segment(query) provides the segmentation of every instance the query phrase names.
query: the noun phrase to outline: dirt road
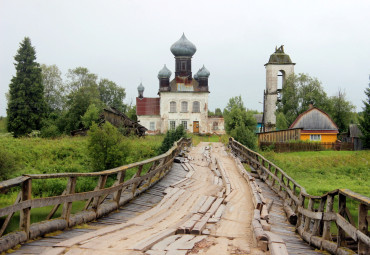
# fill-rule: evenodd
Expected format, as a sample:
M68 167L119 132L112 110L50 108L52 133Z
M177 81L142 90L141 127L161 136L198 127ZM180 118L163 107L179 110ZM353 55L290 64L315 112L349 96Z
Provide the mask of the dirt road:
M159 204L125 223L111 226L58 243L43 253L47 254L147 254L265 254L258 249L253 241L251 225L253 206L250 192L246 182L240 175L233 159L227 153L224 146L220 143L200 143L197 147L193 147L189 153L189 161L183 164L184 168L189 171L187 177L165 190L166 194Z

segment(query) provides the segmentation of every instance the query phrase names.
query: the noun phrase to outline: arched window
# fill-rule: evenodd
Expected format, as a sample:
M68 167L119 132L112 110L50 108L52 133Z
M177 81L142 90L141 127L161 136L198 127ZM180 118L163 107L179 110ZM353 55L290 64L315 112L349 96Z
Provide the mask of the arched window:
M199 101L194 101L193 104L193 112L200 112L200 105Z
M214 122L213 123L213 130L218 130L218 122L216 121Z
M176 111L176 102L172 101L170 103L170 111L171 113L175 113Z
M181 112L188 112L188 102L184 101L182 102L181 103Z

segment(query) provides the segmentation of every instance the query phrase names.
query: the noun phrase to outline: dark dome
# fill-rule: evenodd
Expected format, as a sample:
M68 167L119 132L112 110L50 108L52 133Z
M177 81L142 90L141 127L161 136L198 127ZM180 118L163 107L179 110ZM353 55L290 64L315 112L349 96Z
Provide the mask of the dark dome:
M169 77L173 74L172 73L166 66L165 64L164 67L159 71L158 76L159 80L161 78L171 78Z
M208 78L210 75L210 73L208 69L206 69L204 65L203 66L197 73L197 77L200 78Z
M197 50L195 45L186 38L184 34L183 34L181 38L172 45L170 49L174 56L178 57L179 56L186 56L191 57L195 54L196 50Z

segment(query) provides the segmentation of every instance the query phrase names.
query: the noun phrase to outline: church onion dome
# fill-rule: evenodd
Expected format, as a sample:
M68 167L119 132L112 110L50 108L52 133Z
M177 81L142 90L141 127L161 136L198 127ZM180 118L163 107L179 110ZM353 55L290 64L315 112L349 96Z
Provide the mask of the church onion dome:
M166 66L165 64L164 67L159 71L158 76L159 79L163 78L167 78L169 79L172 74L172 73Z
M144 92L145 89L143 85L142 84L141 82L137 89L139 93L140 92Z
M210 75L210 71L209 73L208 69L206 69L204 65L203 66L197 73L197 78L208 78Z
M173 54L175 57L184 56L191 57L195 54L196 50L197 50L195 45L186 38L184 34L183 34L181 38L172 45L170 49Z

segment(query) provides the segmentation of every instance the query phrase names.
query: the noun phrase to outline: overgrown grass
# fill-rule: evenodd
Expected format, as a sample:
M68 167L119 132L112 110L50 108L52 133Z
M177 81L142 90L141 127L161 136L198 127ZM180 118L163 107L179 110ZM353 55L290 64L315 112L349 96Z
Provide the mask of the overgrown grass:
M92 172L92 167L88 151L88 137L71 137L67 136L56 139L32 138L14 138L7 136L0 136L0 146L8 155L12 155L12 159L16 165L14 170L9 174L8 178L13 178L25 174L38 174L72 172ZM160 135L158 136L147 136L142 138L132 137L125 137L124 142L128 148L129 153L123 162L128 164L156 156L159 148L164 137ZM46 180L33 180L32 185L32 197L43 197L56 195L60 195L66 187L67 179L48 179ZM77 179L76 191L80 192L94 189L98 182L98 178L81 177ZM0 208L13 204L19 192L19 188L13 188L6 194L0 194ZM31 210L31 222L38 222L45 219L52 208L52 205L47 207L37 208ZM7 232L18 229L19 219L19 213L15 213L7 229ZM78 212L83 208L85 201L78 201L73 203L72 209L72 213ZM126 174L126 179L131 178L137 169L130 169ZM106 186L112 185L115 180L115 175L108 178ZM60 206L54 217L59 217L61 213L61 208ZM143 172L144 174L150 166L145 166ZM5 218L3 216L0 220L0 226Z
M370 187L369 183L370 173L370 151L320 151L316 152L299 152L285 153L261 152L267 159L273 162L286 172L290 176L306 189L307 192L312 195L321 195L329 191L336 189L348 189L366 196L370 196Z

